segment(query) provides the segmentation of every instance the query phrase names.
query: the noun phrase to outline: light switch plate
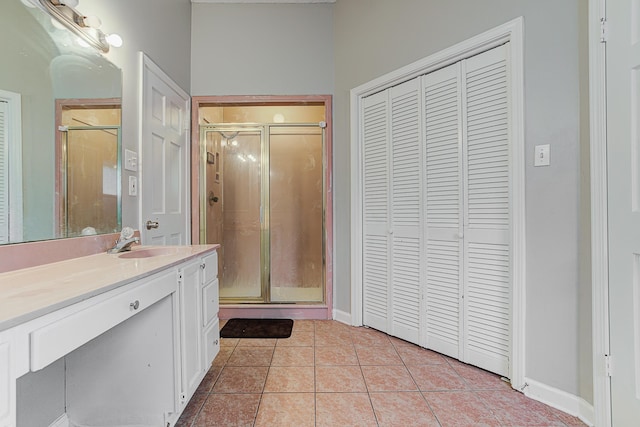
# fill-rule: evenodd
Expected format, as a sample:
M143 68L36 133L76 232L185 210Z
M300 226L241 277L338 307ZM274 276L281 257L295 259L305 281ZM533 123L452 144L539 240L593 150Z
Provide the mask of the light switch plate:
M534 157L534 167L545 166L550 166L550 147L549 143L544 145L539 145L535 146Z
M133 171L137 171L137 164L138 160L137 157L137 153L131 150L125 149L125 159L124 166L126 170Z
M128 192L129 196L137 196L137 177L135 176L129 176L129 181Z

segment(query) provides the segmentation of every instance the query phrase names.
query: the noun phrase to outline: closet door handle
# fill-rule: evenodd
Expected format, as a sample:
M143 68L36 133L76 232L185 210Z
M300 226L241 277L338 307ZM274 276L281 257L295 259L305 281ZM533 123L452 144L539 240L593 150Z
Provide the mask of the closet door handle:
M463 239L464 237L464 233L462 232L461 232L457 233L458 240L459 239Z

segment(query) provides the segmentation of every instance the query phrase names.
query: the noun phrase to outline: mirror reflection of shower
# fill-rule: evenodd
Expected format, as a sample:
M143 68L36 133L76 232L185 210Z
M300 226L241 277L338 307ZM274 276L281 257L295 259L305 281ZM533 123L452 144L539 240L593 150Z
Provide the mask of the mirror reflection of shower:
M119 100L70 100L58 101L57 125L58 135L56 168L59 172L56 181L58 224L58 236L69 237L116 232L121 229L121 174L120 149L121 145Z

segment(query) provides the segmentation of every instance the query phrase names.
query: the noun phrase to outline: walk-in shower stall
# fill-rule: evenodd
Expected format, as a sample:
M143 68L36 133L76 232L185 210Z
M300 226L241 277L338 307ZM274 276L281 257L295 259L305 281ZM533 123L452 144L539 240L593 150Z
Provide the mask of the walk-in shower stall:
M200 125L200 198L200 242L220 244L219 261L220 298L222 303L323 303L325 296L325 171L326 161L324 157L325 125L322 121L307 123L226 123Z

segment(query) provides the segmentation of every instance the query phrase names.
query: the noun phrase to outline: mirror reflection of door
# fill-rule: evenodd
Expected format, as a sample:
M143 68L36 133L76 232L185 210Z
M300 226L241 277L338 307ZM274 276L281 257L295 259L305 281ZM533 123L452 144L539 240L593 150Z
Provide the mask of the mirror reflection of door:
M120 136L121 110L119 100L109 99L83 99L79 100L57 100L56 105L56 123L57 127L56 150L56 182L57 230L59 237L68 237L117 232L121 229L120 152L121 143Z

